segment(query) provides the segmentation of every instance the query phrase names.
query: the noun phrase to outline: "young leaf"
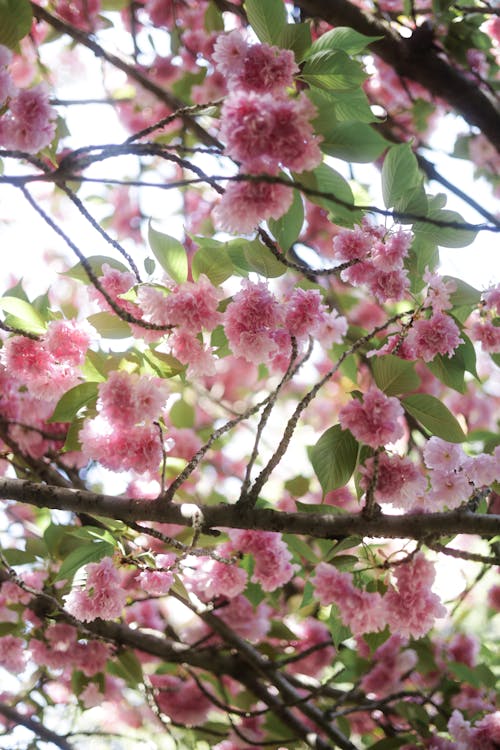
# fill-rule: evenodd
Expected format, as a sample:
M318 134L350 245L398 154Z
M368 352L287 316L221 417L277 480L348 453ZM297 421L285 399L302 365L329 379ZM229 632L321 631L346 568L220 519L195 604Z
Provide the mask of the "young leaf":
M389 396L405 393L415 390L420 385L420 379L415 371L413 363L391 354L387 354L379 357L374 357L371 361L372 372L377 386Z
M209 245L200 247L193 257L192 264L192 270L193 278L196 282L201 274L205 274L215 287L221 284L233 274L234 267L232 262L223 243L213 243L212 248Z
M261 243L260 240L256 239L245 246L244 251L244 256L251 270L267 278L275 278L283 275L286 270L286 266L274 257L270 250Z
M451 226L440 226L427 222L417 222L413 229L429 241L441 246L453 248L464 247L470 245L474 240L477 234L477 230ZM431 210L428 214L429 219L460 225L464 225L464 219L458 212L447 209Z
M71 422L82 407L97 399L98 391L98 384L95 382L84 382L72 388L63 395L57 404L51 417L48 422Z
M286 22L286 10L282 0L246 0L244 6L249 22L260 41L272 45L278 45L280 41Z
M97 330L99 334L105 338L114 339L119 339L131 337L131 331L128 323L120 318L116 314L105 311L104 311L87 316L89 323Z
M32 305L21 298L9 296L0 297L0 308L7 312L9 316L7 322L15 327L37 334L44 334L46 327L44 320Z
M23 38L30 32L32 21L32 10L29 0L0 0L0 44L13 49L19 41Z
M325 208L330 212L332 220L349 226L362 220L362 212L354 207L354 198L348 182L335 170L323 162L319 167L311 172L297 175L297 180L306 187L324 193L326 196L307 195L308 200Z
M444 404L438 399L428 394L413 394L401 400L402 405L407 412L412 416L432 435L453 443L459 443L464 441L466 437L457 420Z
M394 146L389 149L385 157L382 170L382 190L384 203L387 208L394 206L402 198L400 197L416 189L422 182L422 176L420 172L416 158L411 149L410 145L405 143Z
M337 27L321 35L311 46L310 55L313 55L318 52L326 50L341 50L352 55L361 52L372 42L382 38L378 36L367 36L360 33L349 27Z
M159 263L172 279L178 283L182 283L186 281L188 276L188 263L186 251L183 245L175 238L154 229L150 221L148 232L149 243L152 251Z
M375 161L388 146L389 142L375 130L366 123L350 122L343 122L332 128L328 134L328 139L321 143L321 150L327 154L351 162L365 163Z
M301 76L306 82L313 86L332 91L344 91L357 88L365 80L366 75L360 63L352 59L344 52L340 50L336 51L325 50L307 58Z
M292 204L290 208L284 216L277 220L269 219L268 224L271 231L283 251L286 252L298 238L304 221L304 209L302 199L300 193L294 189L294 196Z
M344 486L349 480L356 466L359 445L349 431L344 431L338 424L326 430L316 444L307 448L310 461L321 485L324 494L330 491Z

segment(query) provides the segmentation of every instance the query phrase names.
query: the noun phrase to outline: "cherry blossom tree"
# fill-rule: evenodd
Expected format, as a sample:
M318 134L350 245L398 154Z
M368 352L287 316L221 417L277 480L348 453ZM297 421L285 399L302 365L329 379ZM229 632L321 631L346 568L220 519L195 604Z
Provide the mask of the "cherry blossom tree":
M0 643L2 747L121 748L248 750L254 748L497 750L500 746L500 712L497 705L500 538L500 289L496 248L500 223L491 206L500 189L500 111L497 98L500 51L500 7L495 0L244 0L0 0L0 194L15 211L2 216L4 238L14 225L19 241L3 240L0 336ZM439 248L470 247L472 264L478 241L491 243L491 280L480 289L440 272ZM456 175L471 164L486 201ZM442 128L448 128L447 160L432 149ZM23 279L12 270L20 254L25 259ZM103 116L102 141L88 136ZM95 95L83 99L78 93L89 80ZM460 198L464 216L452 207Z

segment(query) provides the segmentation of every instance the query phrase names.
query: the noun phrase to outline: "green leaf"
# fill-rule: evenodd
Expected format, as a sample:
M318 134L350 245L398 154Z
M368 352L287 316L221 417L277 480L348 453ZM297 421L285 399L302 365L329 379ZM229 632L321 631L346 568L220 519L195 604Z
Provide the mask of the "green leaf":
M131 271L124 264L110 257L97 255L99 256L92 256L86 259L87 264L97 278L103 275L102 265L107 264L112 268L120 271L121 272L126 272ZM67 271L61 273L61 275L75 279L87 284L91 283L83 264L80 262Z
M216 7L215 3L211 1L208 5L207 9L205 13L204 24L205 29L207 32L218 31L224 31L224 22L222 12Z
M495 688L497 684L496 677L485 664L472 668L467 665L460 662L449 662L447 666L452 673L458 678L461 683L467 683L478 689L486 687Z
M330 92L320 89L312 88L307 91L308 97L316 107L318 114L313 121L315 131L323 135L326 140L330 140L330 134L340 122L352 122L369 123L378 120L372 113L369 101L365 93L361 88L351 91L344 91Z
M379 36L367 36L360 33L349 27L337 27L332 30L321 35L312 45L310 53L312 55L318 52L326 50L342 50L347 53L352 54L356 54L363 51L369 44L382 38Z
M477 231L464 228L443 227L427 222L417 222L413 228L414 232L420 234L427 240L441 246L453 248L468 246L473 242L477 234ZM464 224L464 219L458 212L447 209L430 210L427 218L439 221L450 222Z
M94 542L80 546L74 550L65 558L54 581L65 580L72 580L76 572L81 568L90 563L97 562L103 558L112 555L114 550L114 546L108 542L98 540Z
M326 430L315 445L307 448L309 458L320 483L324 494L330 491L344 486L349 480L356 466L359 445L349 431L344 431L338 424Z
M368 124L355 122L343 122L331 129L328 134L328 139L321 143L321 150L328 155L352 162L365 163L375 161L388 146L389 142Z
M370 746L370 750L395 750L411 742L416 738L411 735L404 735L406 736L393 737L389 737L381 740Z
M113 313L102 311L88 316L89 323L97 330L99 334L105 338L114 339L119 339L131 337L131 332L129 324Z
M286 266L274 257L269 249L257 239L247 243L244 249L244 256L251 271L253 271L267 278L275 278L283 275L286 270Z
M401 401L402 405L406 411L418 421L430 434L452 443L459 443L464 441L466 437L457 420L444 404L438 399L428 394L414 394L407 397Z
M282 0L245 0L244 7L250 24L261 42L273 45L278 45L280 41L286 22L286 10Z
M458 307L469 306L472 308L477 306L481 299L481 292L465 282L461 279L444 275L443 280L445 282L453 282L457 289L450 296L450 301L453 307Z
M327 209L331 215L332 220L350 226L361 221L363 213L354 207L354 198L348 182L335 170L323 162L318 168L310 172L297 175L296 179L306 187L324 193L332 197L325 197L307 194L308 200ZM351 205L352 209L347 207Z
M14 327L34 333L39 334L45 333L46 329L46 325L43 319L36 309L28 302L18 297L10 296L0 297L0 308L9 314L6 322Z
M37 556L26 550L11 548L2 548L2 555L9 566L24 565L35 562L37 558Z
M198 249L193 257L192 264L192 270L193 278L196 282L201 274L205 274L210 281L217 287L233 274L234 270L233 264L227 252L225 245L216 241L206 243Z
M154 350L149 350L142 355L145 362L147 362L152 368L156 374L163 378L170 378L184 371L185 366L171 354L160 352Z
M135 654L131 651L121 651L116 659L108 665L108 671L116 676L121 677L130 687L134 688L143 683L143 674L141 665Z
M394 207L403 196L417 189L422 183L422 178L415 155L413 153L410 145L405 143L394 146L389 149L385 157L382 170L382 190L384 203L387 208Z
M296 190L293 191L294 196L292 204L289 210L279 220L268 220L268 224L271 231L281 248L285 252L290 248L297 239L303 226L304 218L304 209L301 194Z
M344 52L340 50L336 51L325 50L307 58L300 77L310 85L330 91L344 91L357 88L365 80L366 74L359 62L352 59Z
M0 43L11 49L15 48L16 44L30 32L32 21L32 12L29 0L0 0Z
M191 428L194 426L195 418L195 409L183 399L178 399L173 405L169 412L169 417L174 427L179 428Z
M94 382L84 382L72 388L64 394L58 402L51 417L48 422L71 422L76 416L80 409L88 404L97 400L98 392L98 383Z
M422 290L425 285L423 275L427 267L431 271L435 269L439 262L439 253L437 247L434 243L425 240L419 236L415 236L411 245L406 265L409 271L412 293L417 294Z
M313 563L315 566L318 562L318 558L309 544L299 537L293 534L283 534L283 540L299 562L303 558L309 562Z
M389 354L378 357L373 357L371 361L371 367L374 378L377 385L386 395L391 396L412 391L416 389L420 384L420 379L414 369L414 363L400 358L392 354Z
M279 46L286 49L290 49L294 52L297 62L302 61L310 48L312 39L310 25L307 23L291 23L284 26L279 42Z
M463 394L466 389L464 375L465 377L465 370L462 364L454 357L449 359L437 354L434 359L426 364L431 373L447 386Z
M186 251L183 245L175 238L154 229L150 220L148 231L148 238L151 249L157 260L162 267L175 282L182 283L186 281L188 276L188 263Z

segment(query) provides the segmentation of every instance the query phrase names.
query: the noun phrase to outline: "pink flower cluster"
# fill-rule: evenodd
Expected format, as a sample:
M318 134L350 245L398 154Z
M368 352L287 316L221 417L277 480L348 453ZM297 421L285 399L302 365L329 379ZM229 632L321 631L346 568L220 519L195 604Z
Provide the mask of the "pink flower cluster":
M396 507L408 510L417 505L419 500L427 488L427 479L423 473L409 458L396 455L389 456L386 452L381 452L378 457L377 480L375 488L375 500L380 503L391 503ZM374 459L369 457L360 469L361 478L360 485L362 489L367 490L372 480Z
M86 583L84 588L75 587L64 597L66 610L78 620L88 622L100 618L104 620L114 619L120 616L126 600L126 594L121 585L119 572L115 567L111 557L105 557L98 563L91 563L86 566Z
M430 488L427 498L432 507L455 509L469 499L474 490L482 487L489 486L500 477L500 447L496 448L493 454L479 454L475 456L467 456L459 445L447 442L435 436L429 439L424 448L423 455L425 463L429 470Z
M397 583L397 587L390 587L383 597L385 615L391 632L408 637L419 638L427 633L433 625L435 619L446 616L446 611L438 596L430 590L435 577L434 567L420 551L408 562L397 566L394 570L394 577Z
M460 711L455 710L452 715L448 723L448 729L455 742L452 747L456 750L496 750L500 744L500 710L486 715L472 727L469 721L466 721Z
M389 233L382 226L374 226L365 221L362 226L358 226L351 230L343 229L333 238L333 257L342 262L355 262L351 266L341 272L341 279L355 286L366 285L379 302L396 301L404 298L409 287L409 282L403 264L413 238L412 234L399 228Z
M382 598L379 593L364 591L354 586L352 573L346 572L340 572L335 566L322 562L316 568L315 574L311 581L315 589L315 595L322 605L334 604L338 605L340 617L344 625L350 628L354 636L383 629L386 623L382 606Z
M375 663L372 669L364 675L361 681L361 689L377 697L382 697L401 689L403 676L415 667L417 660L417 653L411 649L404 649L407 644L407 639L398 634L394 634L374 652L373 656Z
M55 10L58 15L70 24L86 31L94 29L96 24L98 14L101 9L101 0L56 0L55 6Z
M475 341L480 342L483 350L490 353L500 353L500 327L499 323L500 311L500 283L483 294L482 309L480 314L476 313L471 316L470 326L470 336Z
M166 381L158 378L119 371L110 372L107 380L99 385L98 415L94 418L86 419L79 435L82 453L87 460L97 460L105 467L115 471L119 471L131 469L141 473L148 471L156 472L163 458L163 450L167 450L171 444L168 440L162 440L158 426L152 423L159 415L169 395L169 389Z
M26 661L25 644L21 638L10 635L0 636L0 666L12 673L17 675L24 671Z
M167 594L174 582L174 573L172 569L176 562L177 556L172 552L167 554L159 554L155 556L156 569L145 569L140 572L136 579L137 583L141 589L151 596L162 596Z
M404 435L401 421L404 411L398 399L394 397L388 397L377 387L371 386L364 396L362 401L354 399L339 411L339 421L343 429L349 429L357 440L373 448L378 448L395 441Z
M311 581L315 589L315 595L322 605L336 603L343 624L350 628L354 636L383 629L387 624L392 633L407 637L419 638L427 633L434 623L435 618L443 617L446 612L438 597L430 589L435 577L434 567L421 553L417 553L410 561L398 565L394 571L397 586L391 585L383 596L376 592L363 591L354 585L352 573L339 571L334 566L323 562L317 566L315 574Z
M12 58L11 52L0 44L0 113L0 146L7 149L19 150L28 153L34 154L49 145L54 137L56 128L56 112L49 104L49 95L45 86L40 84L30 89L17 89L8 70L8 66Z
M231 529L228 533L231 545L234 551L253 554L255 563L253 575L251 580L260 584L264 591L273 591L291 580L298 567L290 562L292 556L282 538L280 533L260 531Z
M70 625L59 623L47 627L44 640L34 638L30 639L30 648L33 660L40 665L53 670L77 669L81 671L88 677L104 671L106 663L110 656L110 649L108 645L100 641L93 640L79 641L77 629Z
M49 323L46 334L37 340L21 336L11 336L5 343L3 351L4 363L9 374L17 378L20 384L28 387L31 395L36 398L53 401L59 399L62 394L79 383L80 379L78 367L83 364L91 339L97 335L94 330L86 321L80 322L69 320L56 320Z
M173 675L150 675L150 682L156 692L156 701L160 710L176 723L187 726L193 726L204 723L213 705L209 698L200 688L192 676L184 680Z
M187 589L194 592L202 601L209 601L221 596L227 599L233 599L240 595L246 587L248 573L236 564L228 564L212 558L198 556L186 558L183 568L183 580ZM229 559L234 552L230 544L225 544L217 549L217 554Z
M224 292L212 285L206 276L202 274L197 281L175 285L170 289L161 290L152 286L144 285L139 288L138 297L141 311L146 320L162 325L171 325L176 327L169 337L169 346L175 357L188 366L188 376L210 375L214 373L214 360L211 349L203 344L199 339L202 329L211 331L222 322L222 315L217 309Z
M226 144L226 153L240 164L240 169L250 175L262 173L273 176L278 174L280 167L300 172L313 169L321 162L320 138L314 134L311 123L317 111L303 93L294 99L289 96L287 90L293 83L293 77L298 71L291 52L264 44L248 45L236 30L226 35L221 34L215 44L213 57L218 71L225 76L229 92L221 112L221 138ZM231 182L214 213L217 228L232 232L251 232L259 221L271 218L277 219L287 211L292 202L292 192L289 187L264 181L242 180Z
M310 617L300 621L286 622L297 637L297 641L293 643L296 655L324 644L321 648L317 648L301 658L292 662L288 665L287 670L292 673L297 673L319 678L326 667L331 664L335 656L335 649L331 644L331 635L326 625L316 619Z
M286 369L289 360L292 334L301 343L311 335L327 347L342 340L347 330L347 322L345 318L327 310L317 290L294 289L281 304L264 283L255 283L244 281L241 290L234 296L225 313L224 326L225 332L234 355L256 364L263 363L273 363L281 369Z

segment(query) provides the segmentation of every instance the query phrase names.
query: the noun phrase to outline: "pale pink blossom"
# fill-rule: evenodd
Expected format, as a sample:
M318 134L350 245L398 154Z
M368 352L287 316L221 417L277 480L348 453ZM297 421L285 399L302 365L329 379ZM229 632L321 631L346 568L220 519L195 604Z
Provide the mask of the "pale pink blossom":
M0 666L16 675L24 671L26 658L24 641L20 638L12 635L5 635L0 638Z
M234 295L233 299L226 309L224 326L225 332L234 355L242 357L248 361L258 363L264 362L277 351L277 347L273 335L276 329L283 323L283 311L280 307L277 300L265 284L261 283L254 284L248 281L244 281L240 292Z
M159 709L174 722L187 726L193 726L204 723L213 705L209 698L203 693L194 679L190 677L184 680L173 675L164 674L160 675L155 674L150 676L150 681L156 693L156 701Z
M124 371L112 371L105 382L99 384L99 397L98 408L102 415L113 424L119 427L130 427L138 423L151 422L158 417L168 398L170 389L166 381L156 377L135 374Z
M241 637L253 643L258 643L265 637L271 627L270 616L272 611L268 604L261 602L255 609L243 593L227 601L227 605L215 610L214 614L220 618Z
M484 306L486 310L493 313L493 314L500 315L500 283L490 289L483 294ZM500 17L498 18L499 22L500 22Z
M452 356L458 346L463 342L460 336L460 332L456 324L451 317L442 312L436 312L428 319L420 319L416 320L408 335L407 340L409 346L413 349L416 358L421 358L426 362L432 361L437 354Z
M187 377L198 377L209 376L215 374L215 359L213 353L212 347L204 345L197 336L181 328L173 331L168 340L168 345L173 355L183 364L187 364Z
M292 556L280 533L274 532L248 530L242 531L232 529L228 533L234 550L245 553L249 553L253 555L255 562L252 581L260 584L264 591L273 591L286 583L291 579L298 567L290 563Z
M278 219L287 212L293 202L293 193L291 189L284 185L255 180L232 182L227 186L220 202L213 211L214 220L217 228L235 234L250 234L260 222L271 218Z
M432 436L426 443L423 450L423 455L425 463L428 468L435 469L444 472L448 472L460 469L466 457L464 452L460 445L448 442L436 436Z
M56 112L49 104L49 94L44 84L40 84L32 88L20 90L10 101L10 109L0 120L0 144L7 148L16 149L29 153L34 154L50 144L55 134L56 126Z
M397 583L397 587L391 586L383 597L383 608L391 632L407 637L419 638L426 634L434 624L435 619L446 616L446 610L438 596L430 590L435 577L434 567L420 551L408 562L399 565L393 569L393 575Z
M363 228L357 226L353 229L342 229L333 239L333 247L334 257L341 261L363 260L369 257L373 243L373 237Z
M357 440L373 448L377 448L398 440L403 434L403 429L400 420L404 413L403 409L398 399L394 397L387 397L378 387L372 386L365 394L362 402L355 398L339 411L339 421L343 429L349 429Z
M273 93L277 95L284 94L285 89L293 84L293 77L300 71L295 62L293 52L264 44L258 44L248 45L237 31L233 31L228 34L220 34L214 46L213 58L219 71L227 78L229 88L233 90L255 91L261 93Z
M383 452L378 457L377 480L375 490L375 497L378 502L391 503L397 507L405 509L409 509L413 507L418 497L426 490L427 480L423 474L410 459L396 455L390 456ZM374 458L368 458L360 469L361 478L360 485L362 489L367 490L370 485L373 474Z
M310 616L306 620L286 622L297 637L297 641L293 643L297 655L316 646L323 645L300 659L292 662L287 666L287 670L292 673L298 673L320 678L326 667L331 665L335 656L335 650L331 642L331 635L325 624Z
M470 335L473 341L480 342L483 350L490 353L500 353L500 326L496 325L490 319L480 319L473 322L470 328Z
M414 650L405 648L408 640L397 634L393 635L373 653L375 664L372 669L365 674L361 681L361 688L367 693L372 694L376 697L382 697L401 689L404 675L414 668L417 662L417 655Z
M426 269L422 279L428 284L427 295L427 300L432 307L434 312L441 312L452 307L450 297L452 293L456 291L456 283L452 280L445 281L442 276Z
M126 599L126 592L121 588L120 576L110 557L105 557L98 563L91 563L86 566L87 578L84 588L74 588L64 597L66 610L77 619L83 621L92 621L98 618L105 620L115 619L121 615Z
M353 575L348 572L341 572L332 565L322 562L317 565L314 577L310 580L315 590L315 596L322 605L336 604L343 624L350 628L354 636L383 629L386 622L382 599L379 593L363 591L353 584Z
M313 170L321 161L322 156L318 146L321 137L314 135L311 123L316 114L316 109L304 94L295 99L275 97L272 93L258 94L253 92L237 91L229 96L222 107L220 136L222 141L226 143L226 153L235 160L241 162L245 171L275 173L279 167L286 167L297 172Z
M436 469L429 472L430 490L427 494L427 499L433 509L437 510L441 510L445 508L452 509L459 507L463 503L467 501L472 493L473 488L464 472L448 471L441 471Z

